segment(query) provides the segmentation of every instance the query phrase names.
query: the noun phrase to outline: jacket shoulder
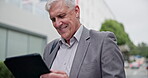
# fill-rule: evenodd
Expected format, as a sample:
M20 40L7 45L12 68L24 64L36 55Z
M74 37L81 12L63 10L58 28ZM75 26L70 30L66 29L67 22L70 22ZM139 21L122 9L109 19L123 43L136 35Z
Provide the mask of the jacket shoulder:
M90 36L92 37L96 37L94 38L98 37L100 38L104 38L108 36L110 37L115 35L113 34L115 33L108 31L102 31L90 30Z
M44 50L44 52L43 56L48 55L49 55L53 47L54 46L55 48L56 44L55 46L54 44L58 43L59 39L56 39L47 44Z

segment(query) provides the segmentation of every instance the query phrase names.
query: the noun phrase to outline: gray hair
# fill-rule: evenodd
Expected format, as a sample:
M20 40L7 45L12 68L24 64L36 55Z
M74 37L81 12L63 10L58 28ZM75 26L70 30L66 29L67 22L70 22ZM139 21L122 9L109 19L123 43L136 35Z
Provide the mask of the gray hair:
M65 4L70 8L73 8L75 5L75 0L64 0ZM60 1L58 0L48 0L45 6L45 8L48 12L50 8L50 7L52 4L53 3L57 1Z

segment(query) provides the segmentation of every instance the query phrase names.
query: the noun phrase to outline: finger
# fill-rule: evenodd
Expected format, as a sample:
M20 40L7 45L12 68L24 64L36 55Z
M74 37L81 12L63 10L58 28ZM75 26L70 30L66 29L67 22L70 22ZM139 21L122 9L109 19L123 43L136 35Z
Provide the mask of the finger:
M48 74L44 74L39 77L41 78L48 78Z
M68 74L66 72L57 70L51 70L50 69L51 73L62 74Z
M53 73L49 73L47 74L41 75L40 78L68 78L67 74L61 74Z
M55 73L50 73L48 76L51 78L68 78L67 74L61 74L57 73L59 74Z

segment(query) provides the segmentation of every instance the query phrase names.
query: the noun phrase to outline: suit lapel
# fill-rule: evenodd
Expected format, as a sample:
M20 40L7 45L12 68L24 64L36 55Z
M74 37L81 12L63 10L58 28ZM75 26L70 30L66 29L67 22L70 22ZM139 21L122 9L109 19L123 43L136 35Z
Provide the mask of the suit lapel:
M48 65L49 69L50 69L54 60L56 56L60 46L59 45L59 41L55 48L48 57L49 61Z
M90 40L88 39L90 38L89 34L89 30L84 27L83 30L81 37L80 42L77 49L74 60L73 61L72 67L70 73L70 78L78 78L78 74L81 67L82 63L87 51L89 44Z

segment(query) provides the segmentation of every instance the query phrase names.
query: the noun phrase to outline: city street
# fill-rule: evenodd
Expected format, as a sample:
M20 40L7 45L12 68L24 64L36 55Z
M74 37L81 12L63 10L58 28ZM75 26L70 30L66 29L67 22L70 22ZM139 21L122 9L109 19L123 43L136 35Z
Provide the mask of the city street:
M127 68L125 69L127 78L148 78L148 70L146 70L146 64L143 64L139 69L135 69Z

